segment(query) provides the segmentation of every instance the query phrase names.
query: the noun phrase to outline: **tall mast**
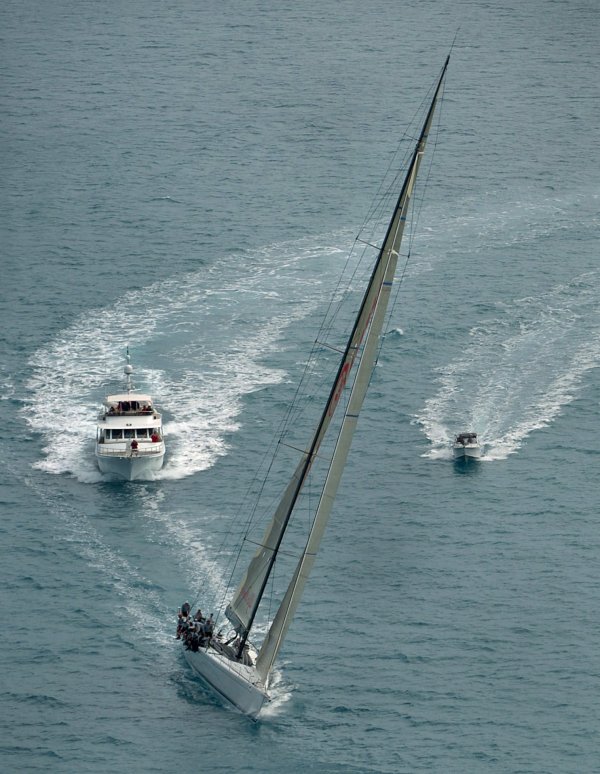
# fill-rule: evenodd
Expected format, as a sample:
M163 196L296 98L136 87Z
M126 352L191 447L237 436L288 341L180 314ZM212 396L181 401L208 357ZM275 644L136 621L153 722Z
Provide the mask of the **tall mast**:
M350 335L326 404L308 450L301 459L259 547L252 560L236 595L226 612L241 636L238 651L238 659L242 653L272 570L293 510L324 436L328 428L359 350L366 336L365 348L372 340L373 361L372 368L396 265L409 202L431 124L434 110L449 60L448 56L442 70L420 135L411 159L408 170L375 265L361 303L360 309ZM370 376L370 370L359 403L362 404ZM376 330L373 326L373 320L377 320ZM349 447L349 439L345 453ZM386 292L382 294L385 285Z
M384 323L396 267L408 207L423 153L442 79L448 64L448 57L442 72L426 119L412 158L400 195L381 248L377 263L385 267L379 294L374 307L360 360L323 489L306 545L287 590L260 650L256 665L257 671L265 680L276 657L299 602L311 570L333 506L364 400L376 361L380 338Z

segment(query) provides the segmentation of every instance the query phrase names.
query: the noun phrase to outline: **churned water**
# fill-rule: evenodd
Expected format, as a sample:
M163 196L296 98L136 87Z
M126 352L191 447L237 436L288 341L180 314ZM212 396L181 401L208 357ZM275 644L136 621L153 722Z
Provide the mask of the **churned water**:
M100 772L230 771L235 772L590 772L600 770L600 678L598 457L600 337L598 67L599 9L593 0L361 2L90 2L7 0L0 10L2 45L1 339L2 579L0 767L3 771ZM175 609L203 583L214 597L224 583L216 555L272 431L276 430L346 256L400 139L440 70L457 33L409 265L323 548L278 665L273 703L257 724L224 707L190 674L173 637ZM119 484L103 479L93 462L94 419L103 394L119 385L126 344L131 347L138 385L151 392L164 411L170 452L161 476L151 483ZM485 457L477 467L456 468L448 451L453 433L474 428L486 442Z

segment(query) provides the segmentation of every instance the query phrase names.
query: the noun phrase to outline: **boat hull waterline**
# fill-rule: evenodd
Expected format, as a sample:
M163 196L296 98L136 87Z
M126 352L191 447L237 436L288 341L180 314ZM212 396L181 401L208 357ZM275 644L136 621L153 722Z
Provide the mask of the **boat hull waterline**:
M263 705L270 700L265 687L253 667L234 662L208 648L201 648L197 651L184 650L184 655L188 663L197 675L224 699L249 717L256 719Z
M162 449L152 454L140 454L128 456L109 456L100 452L96 453L98 467L101 472L127 481L146 480L152 480L162 468L165 454L164 445Z
M454 447L454 458L457 460L475 460L480 459L481 455L481 449L479 445L475 445L471 447Z

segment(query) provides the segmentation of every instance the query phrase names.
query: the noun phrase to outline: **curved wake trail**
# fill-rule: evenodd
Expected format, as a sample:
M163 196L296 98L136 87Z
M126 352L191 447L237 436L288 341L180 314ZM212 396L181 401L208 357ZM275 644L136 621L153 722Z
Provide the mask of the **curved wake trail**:
M90 516L74 507L64 496L43 485L35 474L23 476L15 467L12 473L24 483L46 507L49 520L53 523L53 532L68 549L84 560L87 567L98 572L103 581L110 583L116 594L117 602L114 607L114 616L126 622L128 629L135 629L136 636L149 640L153 645L169 643L171 638L164 622L169 621L168 612L156 586L127 560L120 551L111 548L95 526Z
M600 365L600 314L598 302L598 272L589 272L536 298L526 297L499 307L502 315L471 329L471 342L462 357L441 370L436 394L427 400L417 419L433 446L424 456L432 458L451 457L450 443L456 433L465 430L476 430L485 446L484 460L503 459L518 450L531 433L551 423L564 407L575 399L588 371Z
M94 464L95 420L105 393L123 385L122 369L126 345L131 345L135 385L151 393L164 415L168 457L158 478L179 479L210 467L227 449L227 434L237 431L243 396L283 380L284 371L264 365L265 357L275 351L287 326L308 316L321 301L321 285L325 290L338 269L339 249L301 242L270 246L252 258L232 256L182 277L160 281L119 298L112 306L85 314L32 356L23 414L30 428L42 436L44 457L35 466L53 474L70 473L83 483L105 480Z

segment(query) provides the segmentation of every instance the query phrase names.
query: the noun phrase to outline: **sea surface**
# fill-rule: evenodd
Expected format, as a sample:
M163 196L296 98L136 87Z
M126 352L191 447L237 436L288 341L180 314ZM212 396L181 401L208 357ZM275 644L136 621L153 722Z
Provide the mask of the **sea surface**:
M6 0L0 6L1 67L0 310L0 601L0 771L5 772L195 772L357 774L432 772L600 772L600 336L599 173L600 9L596 0L369 0L117 2ZM174 635L176 611L184 600L217 599L225 581L220 549L228 545L254 470L280 425L344 263L407 129L453 48L436 133L430 142L408 263L323 547L276 668L272 703L256 724L221 703L190 673ZM130 347L137 386L152 393L165 416L169 457L155 482L120 483L103 478L94 463L95 419L105 393L121 388L126 346ZM453 463L449 449L454 433L474 429L486 445L481 463L464 468Z

